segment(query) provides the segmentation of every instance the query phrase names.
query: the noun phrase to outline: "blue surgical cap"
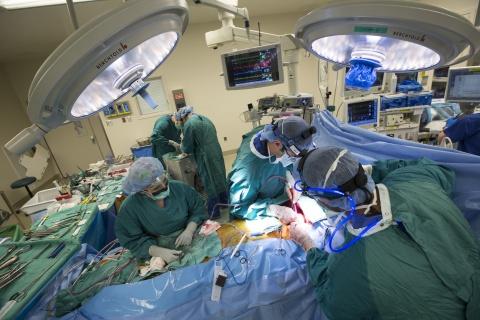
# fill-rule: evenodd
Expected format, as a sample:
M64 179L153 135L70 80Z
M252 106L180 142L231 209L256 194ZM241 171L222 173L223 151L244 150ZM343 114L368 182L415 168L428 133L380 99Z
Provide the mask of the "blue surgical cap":
M124 192L128 194L132 194L136 193L145 189L153 183L156 179L164 174L164 170L163 166L160 161L156 158L152 157L142 157L137 159L130 168L128 174L123 183L123 188Z
M291 148L294 146L299 152L311 149L313 145L312 141L313 135L317 130L313 127L309 126L302 117L294 116L290 116L286 118L281 119L276 123L272 125L266 125L260 134L261 140L265 140L271 142L275 140L279 140L285 148Z
M191 106L187 106L180 108L175 114L175 119L178 121L183 119L189 115L189 114L193 112L193 107Z

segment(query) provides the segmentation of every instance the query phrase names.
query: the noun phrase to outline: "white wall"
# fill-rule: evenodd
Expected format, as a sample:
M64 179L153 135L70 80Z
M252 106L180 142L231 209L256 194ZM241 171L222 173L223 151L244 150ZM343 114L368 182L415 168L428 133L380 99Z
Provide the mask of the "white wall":
M220 22L209 23L189 25L178 47L164 64L159 67L152 77L161 76L170 105L170 111L175 110L171 90L183 88L187 103L195 107L195 111L206 116L212 120L216 127L219 140L223 150L227 151L237 149L241 141L241 135L251 129L251 124L242 122L239 115L247 109L247 104L254 102L259 98L275 94L288 94L288 88L286 83L269 87L232 91L226 91L222 71L220 55L235 48L241 49L257 45L239 43L215 50L207 48L204 38L205 32L220 28ZM148 117L139 115L135 98L129 100L133 113L132 117L107 121L102 117L114 154L129 154L131 146L135 144L137 138L150 136L153 125L159 114ZM314 94L316 104L321 100L317 86L317 58L306 56L306 52L302 50L299 68L299 91ZM301 14L296 14L261 17L261 30L275 34L290 33L294 30L294 24ZM253 19L251 23L252 29L256 29L257 20Z
M88 164L102 159L111 153L107 138L97 116L90 119L81 121L82 128L75 130L74 124L63 125L49 132L45 137L51 152L57 161L59 172L63 175L78 173L78 167L84 169L88 168ZM20 104L21 109L26 110L28 101L28 91L31 82L36 72L43 62L44 58L38 58L38 59L18 61L4 66L5 72L16 96ZM12 120L16 118L8 116Z
M18 133L23 129L31 125L31 124L20 101L17 96L13 87L10 82L8 77L4 70L3 66L0 65L0 99L2 106L2 115L0 119L0 189L6 192L7 197L12 204L27 196L25 188L13 190L10 187L10 183L18 179L8 161L3 151L3 146ZM57 173L50 161L42 180L37 182L30 186L33 190ZM0 198L0 208L7 210L6 204Z

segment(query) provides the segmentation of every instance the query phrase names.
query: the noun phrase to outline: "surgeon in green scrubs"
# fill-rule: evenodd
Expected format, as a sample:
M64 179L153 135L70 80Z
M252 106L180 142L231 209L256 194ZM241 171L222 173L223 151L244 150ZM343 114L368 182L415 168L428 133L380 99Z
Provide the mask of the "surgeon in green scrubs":
M142 157L135 161L129 171L122 188L129 196L122 204L116 222L115 231L121 245L130 250L138 258L161 257L167 264L180 258L182 254L182 247L190 245L196 229L206 218L205 203L199 193L189 186L181 182L167 179L162 165L158 159L151 157ZM161 239L166 238L174 233L179 233L171 247L163 247L158 244L166 242Z
M214 125L207 117L193 113L193 107L189 106L185 106L177 111L175 115L177 126L183 131L183 138L181 146L183 153L193 155L201 181L208 197L207 202L208 213L212 218L216 218L220 217L220 204L227 204L226 185L226 174L224 160L221 147L219 143L216 130Z
M324 147L311 152L304 157L303 164L299 166L304 190L331 212L350 212L351 204L346 195L334 197L320 190L324 188L335 189L350 188L348 194L356 203L356 218L368 220L390 210L395 223L387 228L362 238L351 246L346 245L354 238L350 231L346 231L345 243L334 246L340 253L332 253L329 244L329 232L322 233L319 229L307 224L295 223L290 226L291 237L307 250L307 262L309 274L322 310L329 319L480 319L480 249L468 223L450 197L455 179L453 171L425 158L414 161L394 160L374 162L372 176L365 174L355 157L344 149L333 147Z
M160 160L164 166L163 155L171 152L180 151L181 135L181 131L175 125L175 121L174 115L164 115L157 119L154 126L151 136L152 150L152 156Z
M297 116L289 116L269 125L258 127L244 135L231 171L228 176L230 206L231 204L231 215L236 218L251 220L272 216L280 218L278 214L284 215L294 211L289 208L281 205L290 199L285 191L285 178L288 170L292 170L297 159L304 153L313 147L312 139L316 129Z

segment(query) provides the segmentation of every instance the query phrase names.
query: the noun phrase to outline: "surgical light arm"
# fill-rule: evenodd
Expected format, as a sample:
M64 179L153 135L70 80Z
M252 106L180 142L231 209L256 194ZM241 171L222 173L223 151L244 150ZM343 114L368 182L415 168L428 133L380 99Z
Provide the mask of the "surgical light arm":
M239 8L237 7L238 1L236 0L225 1L211 0L194 0L195 5L196 4L203 4L203 5L212 7L217 9L220 11L226 12L235 15L233 16L238 16L242 17L245 21L247 24L249 20L249 16L247 8ZM248 28L248 24L244 27Z
M21 166L19 165L21 156L30 150L41 141L47 132L35 124L31 125L31 126L24 129L19 133L15 137L5 144L3 150L5 155L15 172L18 177L22 177L26 175L22 171Z

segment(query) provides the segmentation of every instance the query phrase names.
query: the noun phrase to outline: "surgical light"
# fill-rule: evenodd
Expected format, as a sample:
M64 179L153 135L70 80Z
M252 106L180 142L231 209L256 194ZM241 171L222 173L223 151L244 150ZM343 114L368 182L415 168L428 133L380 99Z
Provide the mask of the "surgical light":
M375 72L405 72L432 69L461 62L473 56L480 49L480 32L464 17L444 9L430 5L417 2L390 0L338 0L328 2L298 20L295 29L295 35L305 49L322 59L343 65L352 65L351 72L359 72L356 80L374 83ZM355 76L350 74L352 80Z
M0 7L3 7L8 10L22 9L26 8L35 7L48 6L55 5L64 4L67 2L64 0L0 0ZM74 3L81 2L86 2L95 1L93 0L73 0Z
M96 18L79 29L68 38L48 57L35 76L29 90L28 114L31 120L47 132L67 121L75 121L89 116L107 106L129 92L142 95L152 107L157 106L146 91L148 84L143 81L162 63L166 60L178 43L188 23L188 8L185 0L138 0L127 2L117 9Z

